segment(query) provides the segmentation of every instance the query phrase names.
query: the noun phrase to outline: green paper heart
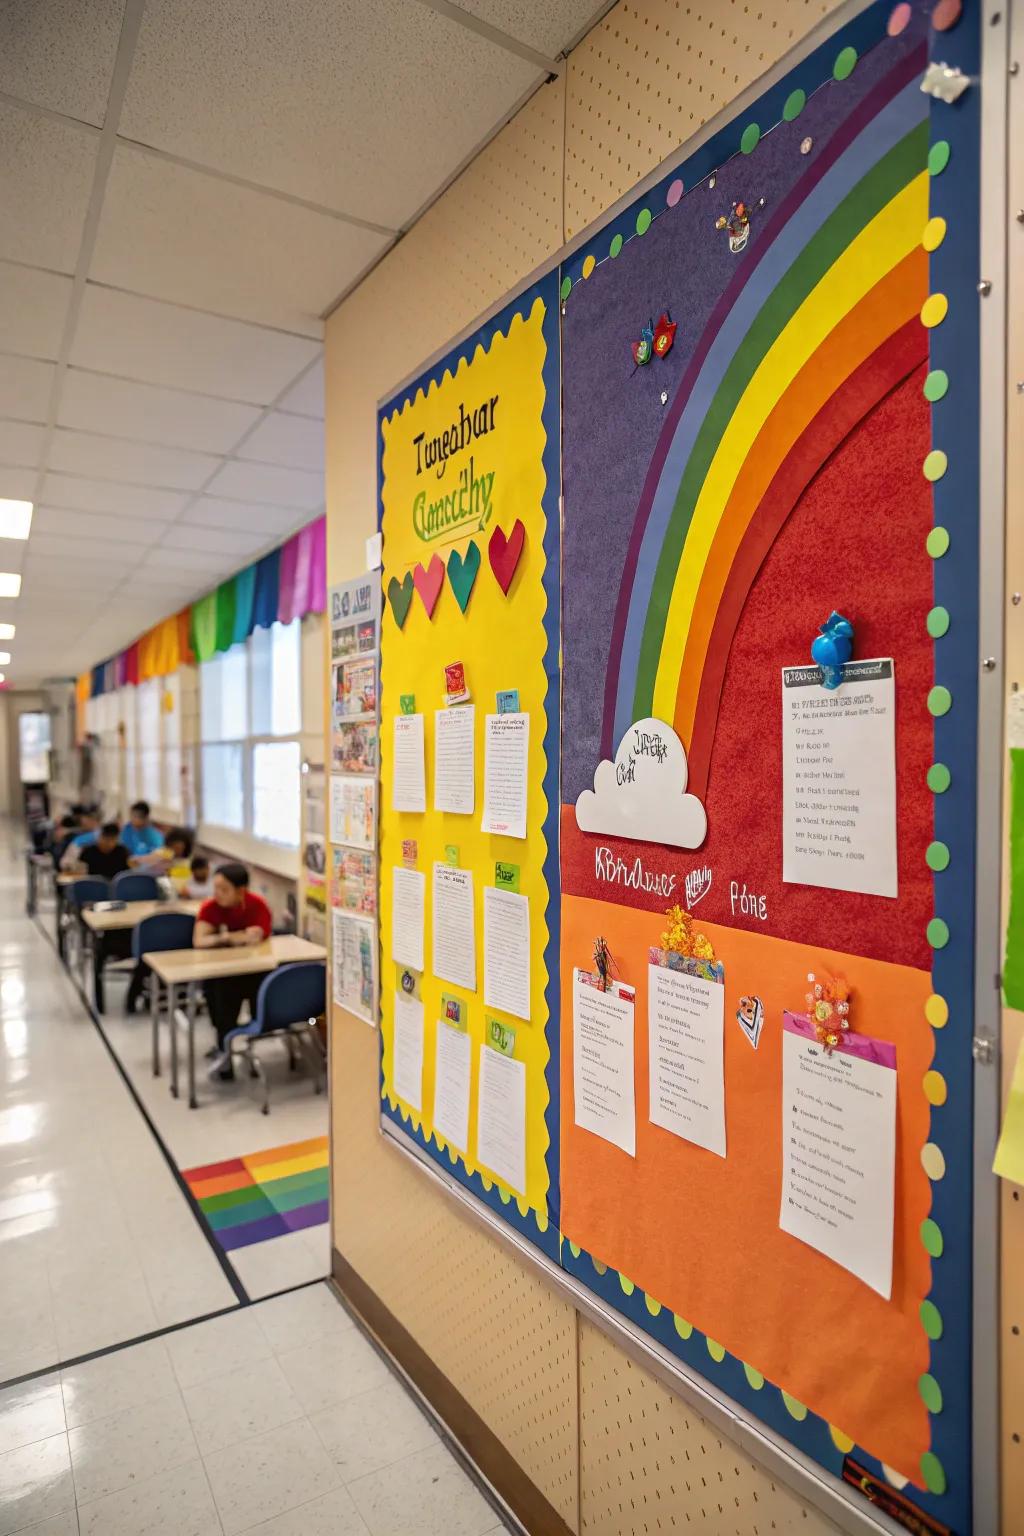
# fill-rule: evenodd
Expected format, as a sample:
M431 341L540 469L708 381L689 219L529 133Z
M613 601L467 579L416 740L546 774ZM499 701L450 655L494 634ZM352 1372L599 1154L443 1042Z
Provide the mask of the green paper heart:
M413 573L408 570L400 583L396 577L391 578L388 587L388 595L399 630L403 628L411 605L414 591Z
M475 581L480 568L481 560L480 552L474 541L471 540L463 556L454 548L449 555L447 567L449 581L461 611L466 612Z

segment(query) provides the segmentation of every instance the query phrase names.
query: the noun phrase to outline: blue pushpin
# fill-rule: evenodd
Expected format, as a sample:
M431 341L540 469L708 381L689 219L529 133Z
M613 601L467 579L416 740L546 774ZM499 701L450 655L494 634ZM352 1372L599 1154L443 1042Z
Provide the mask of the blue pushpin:
M843 680L843 668L852 656L854 631L852 624L834 609L811 645L811 658L822 670L822 684L826 689L833 690L839 687Z

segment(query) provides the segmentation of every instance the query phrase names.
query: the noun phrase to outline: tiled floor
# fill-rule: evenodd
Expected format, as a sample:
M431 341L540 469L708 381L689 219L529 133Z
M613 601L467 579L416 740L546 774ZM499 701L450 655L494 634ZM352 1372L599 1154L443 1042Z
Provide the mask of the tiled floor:
M325 1285L314 1285L0 1392L0 1536L240 1536L487 1536L507 1529L413 1401Z

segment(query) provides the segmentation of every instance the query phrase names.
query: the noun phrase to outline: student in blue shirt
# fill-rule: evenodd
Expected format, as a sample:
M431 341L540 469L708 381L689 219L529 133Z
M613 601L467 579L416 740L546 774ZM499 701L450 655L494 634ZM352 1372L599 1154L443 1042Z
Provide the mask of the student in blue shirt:
M121 841L133 861L147 858L163 845L163 836L158 829L150 823L150 807L148 803L140 800L130 807L129 819L121 831Z
M76 867L80 862L79 853L86 847L91 846L97 842L100 823L99 812L94 808L81 810L78 820L79 831L74 835L66 846L60 860L61 869L66 870Z

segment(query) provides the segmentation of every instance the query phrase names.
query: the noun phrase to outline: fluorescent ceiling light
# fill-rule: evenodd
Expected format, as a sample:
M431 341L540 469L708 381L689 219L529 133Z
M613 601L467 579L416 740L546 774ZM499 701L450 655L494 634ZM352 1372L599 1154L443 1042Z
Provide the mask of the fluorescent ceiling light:
M0 598L15 598L19 596L21 587L21 575L17 573L6 572L0 571Z
M5 674L2 672L0 672L0 684L4 683L6 680Z
M11 664L11 656L10 652L0 651L0 666Z
M33 502L0 498L0 537L21 540L28 539L32 520Z
M12 640L15 636L16 628L13 623L4 622L0 622L0 640Z

